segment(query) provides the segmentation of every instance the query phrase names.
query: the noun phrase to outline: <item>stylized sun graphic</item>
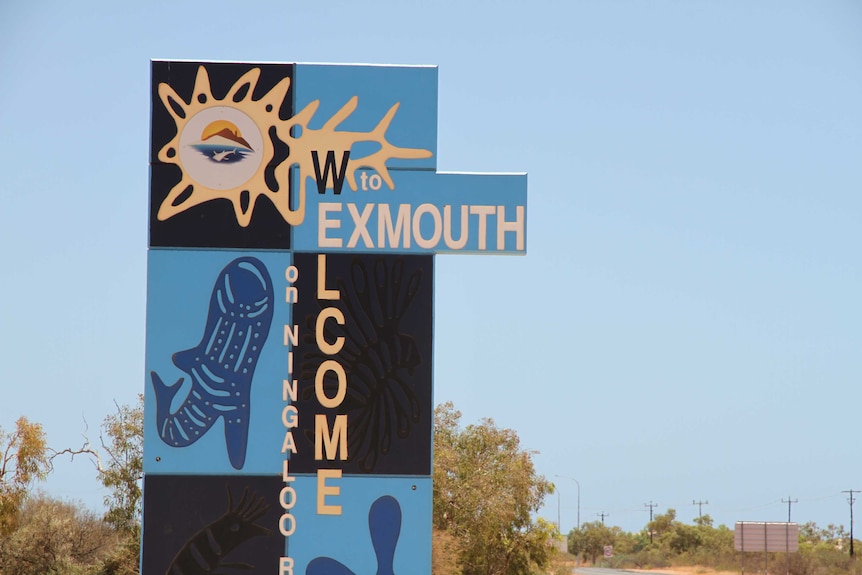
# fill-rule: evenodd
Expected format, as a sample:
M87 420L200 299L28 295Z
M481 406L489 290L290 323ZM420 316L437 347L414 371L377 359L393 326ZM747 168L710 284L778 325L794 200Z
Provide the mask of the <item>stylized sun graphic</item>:
M433 156L430 150L394 146L386 140L386 132L400 105L397 101L373 129L367 132L337 131L337 127L354 112L358 104L358 97L354 96L319 129L307 128L321 102L316 99L289 120L281 120L277 114L290 86L290 78L285 78L258 100L252 98L261 70L256 67L241 76L222 99L213 98L208 74L204 66L199 66L191 99L187 103L166 83L159 83L158 90L160 99L176 124L176 135L157 153L160 161L177 165L182 169L182 179L171 190L160 206L157 217L163 221L205 202L223 199L232 202L238 223L243 227L249 226L257 199L263 195L272 202L286 223L297 226L304 221L307 180L314 180L315 168L312 150L324 158L332 150L338 159L356 143L371 142L380 145L377 151L361 158L349 158L346 169L346 180L353 191L357 190L355 171L361 168L375 169L391 190L395 187L386 165L388 159L419 159ZM269 135L273 127L278 138L289 146L289 156L272 170L279 189L271 190L266 182L265 171L275 155L273 142ZM289 185L290 169L293 165L299 169L299 186L295 209L291 208ZM186 148L195 148L197 157L204 153L207 168L195 163ZM219 149L205 145L217 139L223 140ZM333 188L335 175L329 173L326 188ZM194 129L194 136L184 135L187 129ZM229 141L237 144L233 150Z
M288 223L298 223L303 216L290 213L287 179L279 179L280 192L274 192L267 187L264 174L266 167L275 155L272 141L264 135L269 128L279 122L278 110L288 91L290 80L286 77L258 101L251 97L260 75L259 67L248 71L234 84L222 100L213 97L206 69L202 65L198 70L191 99L186 103L167 83L159 83L158 90L160 99L176 124L176 135L159 151L158 158L161 162L177 164L182 170L182 179L171 190L160 206L157 217L163 221L200 204L217 199L225 199L232 202L237 220L242 227L248 226L259 195L267 195ZM189 165L195 162L185 149L213 138L219 132L235 134L241 133L235 124L244 118L261 145L249 145L244 147L257 150L259 156L257 162L239 164L241 171L227 172L230 166L216 166L222 173L209 171L204 167ZM245 128L244 137L250 138L249 128ZM244 90L243 98L237 97Z

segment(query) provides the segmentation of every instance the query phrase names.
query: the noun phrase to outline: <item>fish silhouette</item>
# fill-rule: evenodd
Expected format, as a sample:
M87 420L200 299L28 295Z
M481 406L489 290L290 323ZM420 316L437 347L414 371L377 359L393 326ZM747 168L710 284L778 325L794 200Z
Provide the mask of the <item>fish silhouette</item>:
M212 158L215 162L220 162L224 160L229 156L237 153L239 151L236 149L232 150L226 150L213 153Z
M269 333L273 315L273 290L271 278L263 263L252 257L241 257L230 262L220 273L213 288L203 337L196 347L175 353L172 358L174 365L191 377L191 389L182 404L172 412L171 405L185 378L181 378L172 385L167 385L155 371L150 372L156 398L157 435L167 444L176 447L184 447L192 444L205 434L220 417L224 418L225 440L230 463L236 470L243 467L246 455L250 410L250 391L253 375L263 346Z

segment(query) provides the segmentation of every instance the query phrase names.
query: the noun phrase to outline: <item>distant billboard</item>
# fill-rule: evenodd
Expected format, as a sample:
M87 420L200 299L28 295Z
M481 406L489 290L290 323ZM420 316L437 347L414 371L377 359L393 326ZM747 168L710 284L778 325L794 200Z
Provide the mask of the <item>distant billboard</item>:
M734 550L745 552L798 552L798 524L782 522L736 522L734 532Z

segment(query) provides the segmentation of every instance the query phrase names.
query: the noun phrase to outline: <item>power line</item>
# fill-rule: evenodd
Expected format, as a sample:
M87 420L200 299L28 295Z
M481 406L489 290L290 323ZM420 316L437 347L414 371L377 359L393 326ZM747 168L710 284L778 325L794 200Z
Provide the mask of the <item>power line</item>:
M791 505L794 503L798 503L798 499L794 500L792 500L789 495L787 500L786 502L783 498L781 501L783 503L787 503L788 505L788 523L792 522L791 521Z
M733 510L737 512L748 511L765 508L779 503L781 500L774 500L767 503L751 506L738 508Z

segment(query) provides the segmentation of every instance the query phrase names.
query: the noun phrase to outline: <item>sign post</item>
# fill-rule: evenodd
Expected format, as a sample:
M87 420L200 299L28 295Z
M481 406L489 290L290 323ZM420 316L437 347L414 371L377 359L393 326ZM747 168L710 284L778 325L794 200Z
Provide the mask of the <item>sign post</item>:
M271 575L431 571L434 256L441 253L522 254L526 252L526 174L441 173L437 171L437 68L411 67L153 61L144 444L143 574L211 572L230 567Z

